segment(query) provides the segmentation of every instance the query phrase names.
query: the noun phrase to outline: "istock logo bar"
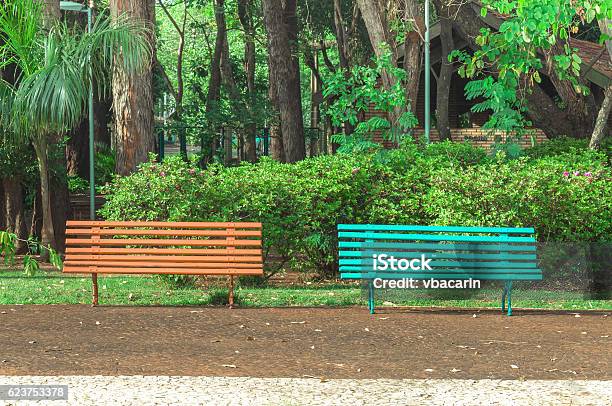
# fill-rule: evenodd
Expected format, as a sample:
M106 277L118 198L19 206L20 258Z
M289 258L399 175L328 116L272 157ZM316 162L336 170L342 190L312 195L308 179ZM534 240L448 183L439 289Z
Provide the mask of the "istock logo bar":
M415 271L420 270L433 270L429 264L432 260L430 258L426 258L423 253L419 258L402 258L398 259L393 256L391 256L384 254L373 254L373 270L381 271L388 270L398 270L405 271L410 269Z

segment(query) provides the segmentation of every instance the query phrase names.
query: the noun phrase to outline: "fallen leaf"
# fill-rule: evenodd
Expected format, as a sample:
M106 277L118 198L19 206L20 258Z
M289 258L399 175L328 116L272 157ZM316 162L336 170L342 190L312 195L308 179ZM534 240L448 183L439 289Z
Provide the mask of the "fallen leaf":
M460 369L452 368L450 372L454 373L458 372L462 372L461 371Z
M417 336L418 339L422 339L425 337L418 335L420 336Z
M365 327L367 328L364 328L364 331L369 332L370 331L369 328Z
M266 322L265 325L270 326L270 323Z
M357 372L361 372L361 368L359 368L358 367Z
M190 313L201 313L204 311L202 310L194 310L190 311Z
M426 372L433 372L434 370L429 368L427 369L423 370Z
M318 329L313 330L316 332L322 332L322 330Z
M34 344L37 342L33 340L28 342L30 344Z
M581 332L582 335L586 335L588 333L586 332Z
M0 311L0 314L7 314L7 312L6 311L2 311L1 313Z
M241 328L241 329L246 327L244 325L240 325L239 328Z
M253 341L256 339L252 336L247 336L246 339L248 341Z
M603 335L599 337L603 338L607 338L610 336L608 335Z
M579 318L582 316L579 314L575 314L575 316L573 317Z
M386 320L390 317L380 317L379 320Z
M232 364L222 364L222 367L233 368L237 368L237 366Z
M210 343L214 343L221 342L221 340L219 339L215 339L210 341L212 342Z
M475 314L474 313L472 317L474 318L477 318L477 315Z
M309 347L314 350L315 348L314 344L313 346Z
M516 369L520 368L516 365L512 364L510 365L512 369Z
M297 321L299 322L292 321L291 324L304 324L307 322L305 321Z

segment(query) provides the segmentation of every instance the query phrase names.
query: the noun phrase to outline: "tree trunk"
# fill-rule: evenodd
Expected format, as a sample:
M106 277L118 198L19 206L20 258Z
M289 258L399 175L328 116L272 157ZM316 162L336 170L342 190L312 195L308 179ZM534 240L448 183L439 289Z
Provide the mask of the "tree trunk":
M386 16L386 11L379 0L372 1L368 0L357 0L370 40L376 56L380 58L389 48L392 54L392 58L397 62L397 53L395 47L395 42L388 31ZM381 77L384 89L390 89L396 83L396 79L384 71Z
M453 70L453 65L448 59L449 54L454 50L454 44L452 30L452 22L448 13L448 7L441 7L437 9L440 19L441 30L440 34L441 48L441 54L440 69L437 82L436 110L437 126L440 136L440 141L451 140L451 136L449 116L449 105L451 81Z
M280 162L286 162L285 153L283 143L282 130L279 121L278 112L279 110L276 83L270 75L268 80L269 84L269 96L274 112L274 116L269 124L270 152L272 158Z
M28 238L25 217L23 196L22 179L18 176L11 176L2 179L2 186L4 193L4 217L6 220L3 228L12 233L16 234L19 239L24 240ZM27 245L21 241L17 241L17 253L22 253L27 250Z
M135 75L129 75L117 64L113 72L113 101L116 154L116 172L122 175L127 175L135 171L139 164L148 160L148 154L155 151L155 138L153 126L153 103L152 70L148 68L145 72ZM110 0L110 8L112 17L116 19L120 14L125 14L132 18L139 19L152 26L154 22L154 0Z
M257 124L254 119L254 108L257 102L256 97L255 81L256 55L255 40L256 32L253 24L252 9L252 0L238 0L238 15L245 34L244 69L246 74L247 96L247 109L249 113L249 118L244 127L245 139L245 157L247 161L254 162L257 160L256 149L256 140Z
M608 119L612 105L612 85L609 85L605 92L605 96L599 111L597 118L595 122L595 127L593 132L591 138L589 146L592 149L598 149L600 146L602 141L606 135L606 131L608 122Z
M49 182L51 197L51 207L55 242L54 247L58 252L64 252L65 240L66 221L70 216L70 199L67 180L66 163L65 148L60 150L59 136L57 136L53 144L48 146L49 166Z
M212 160L216 151L218 140L216 134L216 129L214 123L214 114L217 109L220 97L221 81L221 71L220 66L226 28L224 10L224 0L216 0L215 7L215 19L217 27L215 45L210 65L209 74L208 90L205 111L206 111L207 127L208 132L211 139L208 140L209 150L203 152L204 166ZM202 145L205 146L204 139Z
M301 99L300 74L297 45L297 29L296 0L286 0L284 6L277 0L263 0L264 18L268 40L270 78L275 84L275 88L282 132L282 141L286 162L295 162L305 158L305 143Z
M416 111L420 75L421 59L421 43L419 35L415 30L421 29L422 23L418 9L418 4L413 0L406 0L401 5L399 1L394 5L402 8L401 13L407 18L414 20L415 28L406 34L406 40L404 44L404 62L403 67L406 72L406 95L412 111ZM389 6L381 0L374 1L366 0L357 0L375 55L379 58L390 49L393 62L399 61L398 46L388 22ZM384 71L381 76L383 88L390 90L395 84L397 79ZM399 119L407 108L397 107L388 115L393 125L397 125Z
M43 8L43 19L45 28L48 29L53 25L55 21L58 21L61 17L60 4L60 0L43 0L44 5Z
M50 181L47 140L45 137L40 137L34 141L33 145L36 153L39 166L40 176L41 207L42 219L41 241L43 245L48 245L54 248L56 247L54 225L52 213L52 209L50 189Z
M29 235L37 240L41 240L43 219L42 218L42 201L41 196L40 187L37 187L35 193L33 204Z
M406 18L414 20L414 28L406 34L406 39L404 43L404 69L406 72L406 98L410 105L410 109L416 116L416 109L418 98L421 67L422 45L421 37L417 31L424 33L424 24L419 12L419 6L416 0L405 0L404 3L405 10L404 11Z

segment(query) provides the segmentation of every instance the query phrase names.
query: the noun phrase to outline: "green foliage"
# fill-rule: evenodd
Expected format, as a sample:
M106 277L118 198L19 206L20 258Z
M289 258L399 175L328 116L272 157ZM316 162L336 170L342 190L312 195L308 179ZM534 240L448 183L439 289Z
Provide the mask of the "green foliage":
M458 59L462 64L458 72L462 76L473 79L466 87L466 96L470 99L483 98L472 109L476 112L489 110L493 113L484 128L497 129L508 133L520 131L530 124L524 117L525 109L524 100L531 87L541 82L540 73L545 69L553 75L557 75L560 80L567 80L577 93L588 94L589 89L580 82L580 67L582 62L575 49L571 48L569 41L570 34L578 32L580 24L591 23L597 19L612 18L612 7L610 1L602 0L579 2L568 0L537 0L529 1L483 0L482 16L486 16L488 8L504 15L504 20L497 32L484 27L475 41L481 47L471 55L464 51L454 51L449 59ZM494 77L490 75L491 70L499 73ZM544 66L544 60L550 61L550 66Z
M17 137L35 139L55 133L61 133L75 126L83 116L89 93L89 80L93 77L99 94L109 89L111 74L114 66L120 66L129 71L137 73L144 69L152 54L152 49L147 37L147 28L139 21L122 17L116 22L112 22L109 16L99 15L90 32L77 31L60 22L56 22L49 30L43 29L42 3L25 0L7 0L0 5L0 70L13 64L21 73L15 85L0 79L0 127L11 128L11 133ZM122 58L115 58L120 53Z
M89 182L81 177L75 175L73 176L68 176L67 181L68 179L68 190L72 193L86 193L89 189Z
M422 147L406 140L399 149L390 151L380 160L375 153L315 157L295 164L282 164L265 158L259 164L247 164L230 168L214 165L205 171L176 157L169 158L162 163L148 162L131 176L118 178L106 189L107 201L100 214L111 220L230 221L261 221L263 225L264 256L280 256L282 263L273 265L268 260L266 272L275 272L281 267L318 272L325 276L335 275L337 260L336 224L341 223L435 224L497 226L534 226L540 241L606 241L612 231L612 221L609 216L612 193L611 173L604 154L584 150L539 158L526 157L510 161L488 157L484 150L465 144L440 143Z
M339 152L363 152L380 148L380 144L373 142L373 138L376 133L380 133L384 139L397 142L403 139L418 122L415 116L409 109L410 101L406 100L405 89L405 82L406 72L396 66L391 57L391 53L387 52L383 57L373 59L374 66L354 66L348 75L343 71L339 71L333 74L326 80L323 95L331 100L325 112L335 126L340 127L346 122L355 127L351 135L337 134L333 136L332 140L340 145ZM360 116L364 113L373 110L389 113L395 110L404 110L396 122L392 122L386 118L377 116L362 121ZM393 78L395 84L388 91L378 84L382 75L387 75Z
M186 289L195 287L196 283L196 277L189 275L177 275L160 274L158 277L164 285L170 288L175 289Z
M104 149L96 152L94 163L94 177L96 187L102 186L112 181L115 173L115 157L112 151ZM68 188L71 193L85 193L89 192L89 180L83 179L77 175L67 176Z
M28 252L23 258L23 270L26 275L31 276L35 274L39 269L39 263L33 255L40 254L44 251L49 254L49 261L56 269L61 270L63 265L60 255L56 251L49 247L41 244L33 240L27 240ZM3 257L4 264L10 266L14 264L15 258L16 244L20 239L13 233L0 230L0 256Z

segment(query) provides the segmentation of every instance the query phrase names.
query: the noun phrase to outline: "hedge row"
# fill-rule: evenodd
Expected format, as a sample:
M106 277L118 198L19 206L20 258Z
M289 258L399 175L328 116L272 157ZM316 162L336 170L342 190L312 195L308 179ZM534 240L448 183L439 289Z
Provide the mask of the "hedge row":
M264 158L259 163L227 168L215 165L203 170L172 156L162 163L150 162L142 165L138 172L128 177L118 177L106 188L107 202L101 211L103 217L113 220L228 221L262 221L264 228L265 253L281 255L292 269L317 271L327 276L336 273L336 224L341 223L366 223L535 227L539 241L609 241L612 230L612 178L606 155L578 148L569 148L551 153L540 153L514 160L505 160L502 156L490 157L482 150L465 144L441 143L422 148L410 143L386 154L338 155L311 158L295 164L283 164Z

